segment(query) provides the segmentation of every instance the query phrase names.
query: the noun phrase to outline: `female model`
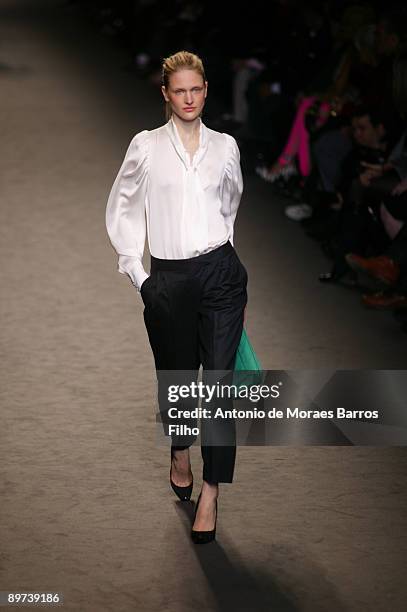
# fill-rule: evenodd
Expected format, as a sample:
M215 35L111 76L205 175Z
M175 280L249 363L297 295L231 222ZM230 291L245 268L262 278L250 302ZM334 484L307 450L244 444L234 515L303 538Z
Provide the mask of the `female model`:
M247 273L233 247L234 224L243 189L239 149L233 136L207 128L201 119L208 87L201 58L192 53L181 51L165 59L162 66L162 91L166 104L167 123L157 129L141 131L133 137L110 193L106 211L106 225L111 243L118 255L118 271L129 276L133 284L140 293L144 304L144 319L155 362L156 371L198 371L201 364L204 371L233 370L237 348L242 334L245 308L247 301ZM225 420L216 432L209 421L202 424L202 438L212 443L200 445L203 462L203 482L196 509L191 534L194 543L205 543L214 539L216 530L218 483L232 483L236 451L232 425ZM188 448L197 436L180 440L172 434L170 480L173 489L180 499L190 500L193 482ZM142 259L146 234L151 257L150 276L143 268Z

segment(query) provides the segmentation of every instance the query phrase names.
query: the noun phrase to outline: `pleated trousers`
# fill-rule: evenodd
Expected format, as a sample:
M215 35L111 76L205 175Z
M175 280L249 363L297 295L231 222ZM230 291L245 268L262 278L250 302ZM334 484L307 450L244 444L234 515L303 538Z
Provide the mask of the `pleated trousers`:
M216 384L219 380L219 372L229 372L228 376L221 378L222 384L230 384L237 351L243 329L244 311L247 301L247 288L248 274L232 245L229 241L207 253L187 259L161 259L151 256L150 276L142 283L141 294L144 304L144 320L154 358L158 384L158 403L165 432L168 436L168 406L168 388L160 389L161 371L181 372L187 372L195 378L202 364L203 383ZM236 455L235 419L202 419L200 428L203 465L203 479L209 483L232 482ZM197 438L193 435L188 437L171 434L171 445L173 449L188 448ZM229 398L215 398L213 405L224 409L233 408L233 400ZM184 400L184 406L197 407L196 400ZM182 421L190 426L197 425L196 418Z

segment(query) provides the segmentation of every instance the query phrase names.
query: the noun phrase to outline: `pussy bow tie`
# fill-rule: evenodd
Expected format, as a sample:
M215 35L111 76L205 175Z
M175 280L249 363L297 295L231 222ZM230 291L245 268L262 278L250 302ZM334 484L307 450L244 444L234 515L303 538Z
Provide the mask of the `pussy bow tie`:
M204 195L203 182L199 168L200 163L207 151L209 138L206 127L200 119L200 142L198 150L194 153L192 165L189 160L189 154L185 149L178 133L175 123L171 118L167 124L167 131L173 145L184 165L186 170L186 204L183 209L183 217L181 221L181 225L185 241L187 241L189 235L193 241L193 246L201 251L207 250L208 244L208 226L207 209ZM188 206L188 202L194 202L195 206Z

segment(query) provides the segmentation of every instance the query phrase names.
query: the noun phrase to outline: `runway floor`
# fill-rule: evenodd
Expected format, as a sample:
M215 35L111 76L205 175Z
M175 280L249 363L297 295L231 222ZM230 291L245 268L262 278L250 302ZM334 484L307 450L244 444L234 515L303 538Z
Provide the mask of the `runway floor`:
M407 541L406 449L402 448L348 447L238 447L235 483L221 487L217 542L199 549L188 539L194 504L178 504L168 484L169 452L156 442L153 359L143 321L141 299L126 277L116 273L116 256L107 239L104 216L107 197L131 137L142 129L156 127L164 122L159 91L124 69L128 58L112 38L96 32L71 5L52 0L3 0L0 6L1 155L1 271L2 357L0 553L1 557L0 591L63 592L65 610L92 612L180 612L199 611L403 612L407 605L406 565ZM319 285L316 277L329 263L298 226L282 215L283 205L258 178L248 175L236 226L235 246L249 273L247 330L265 369L404 369L407 339L389 314L363 310L355 291ZM198 496L201 473L200 450L195 446L191 452Z

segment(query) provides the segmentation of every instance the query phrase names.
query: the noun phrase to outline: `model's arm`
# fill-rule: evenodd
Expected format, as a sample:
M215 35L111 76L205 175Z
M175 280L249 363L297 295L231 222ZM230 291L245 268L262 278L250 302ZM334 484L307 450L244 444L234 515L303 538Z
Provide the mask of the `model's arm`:
M109 194L105 215L107 231L112 245L118 254L118 271L123 274L127 274L138 291L148 275L144 269L142 262L146 233L145 201L148 177L148 131L144 130L134 136L127 150L125 157Z
M243 180L240 163L240 152L236 141L230 134L224 134L227 138L227 159L224 174L221 193L222 203L222 212L229 228L229 239L233 246L234 224L243 191Z

